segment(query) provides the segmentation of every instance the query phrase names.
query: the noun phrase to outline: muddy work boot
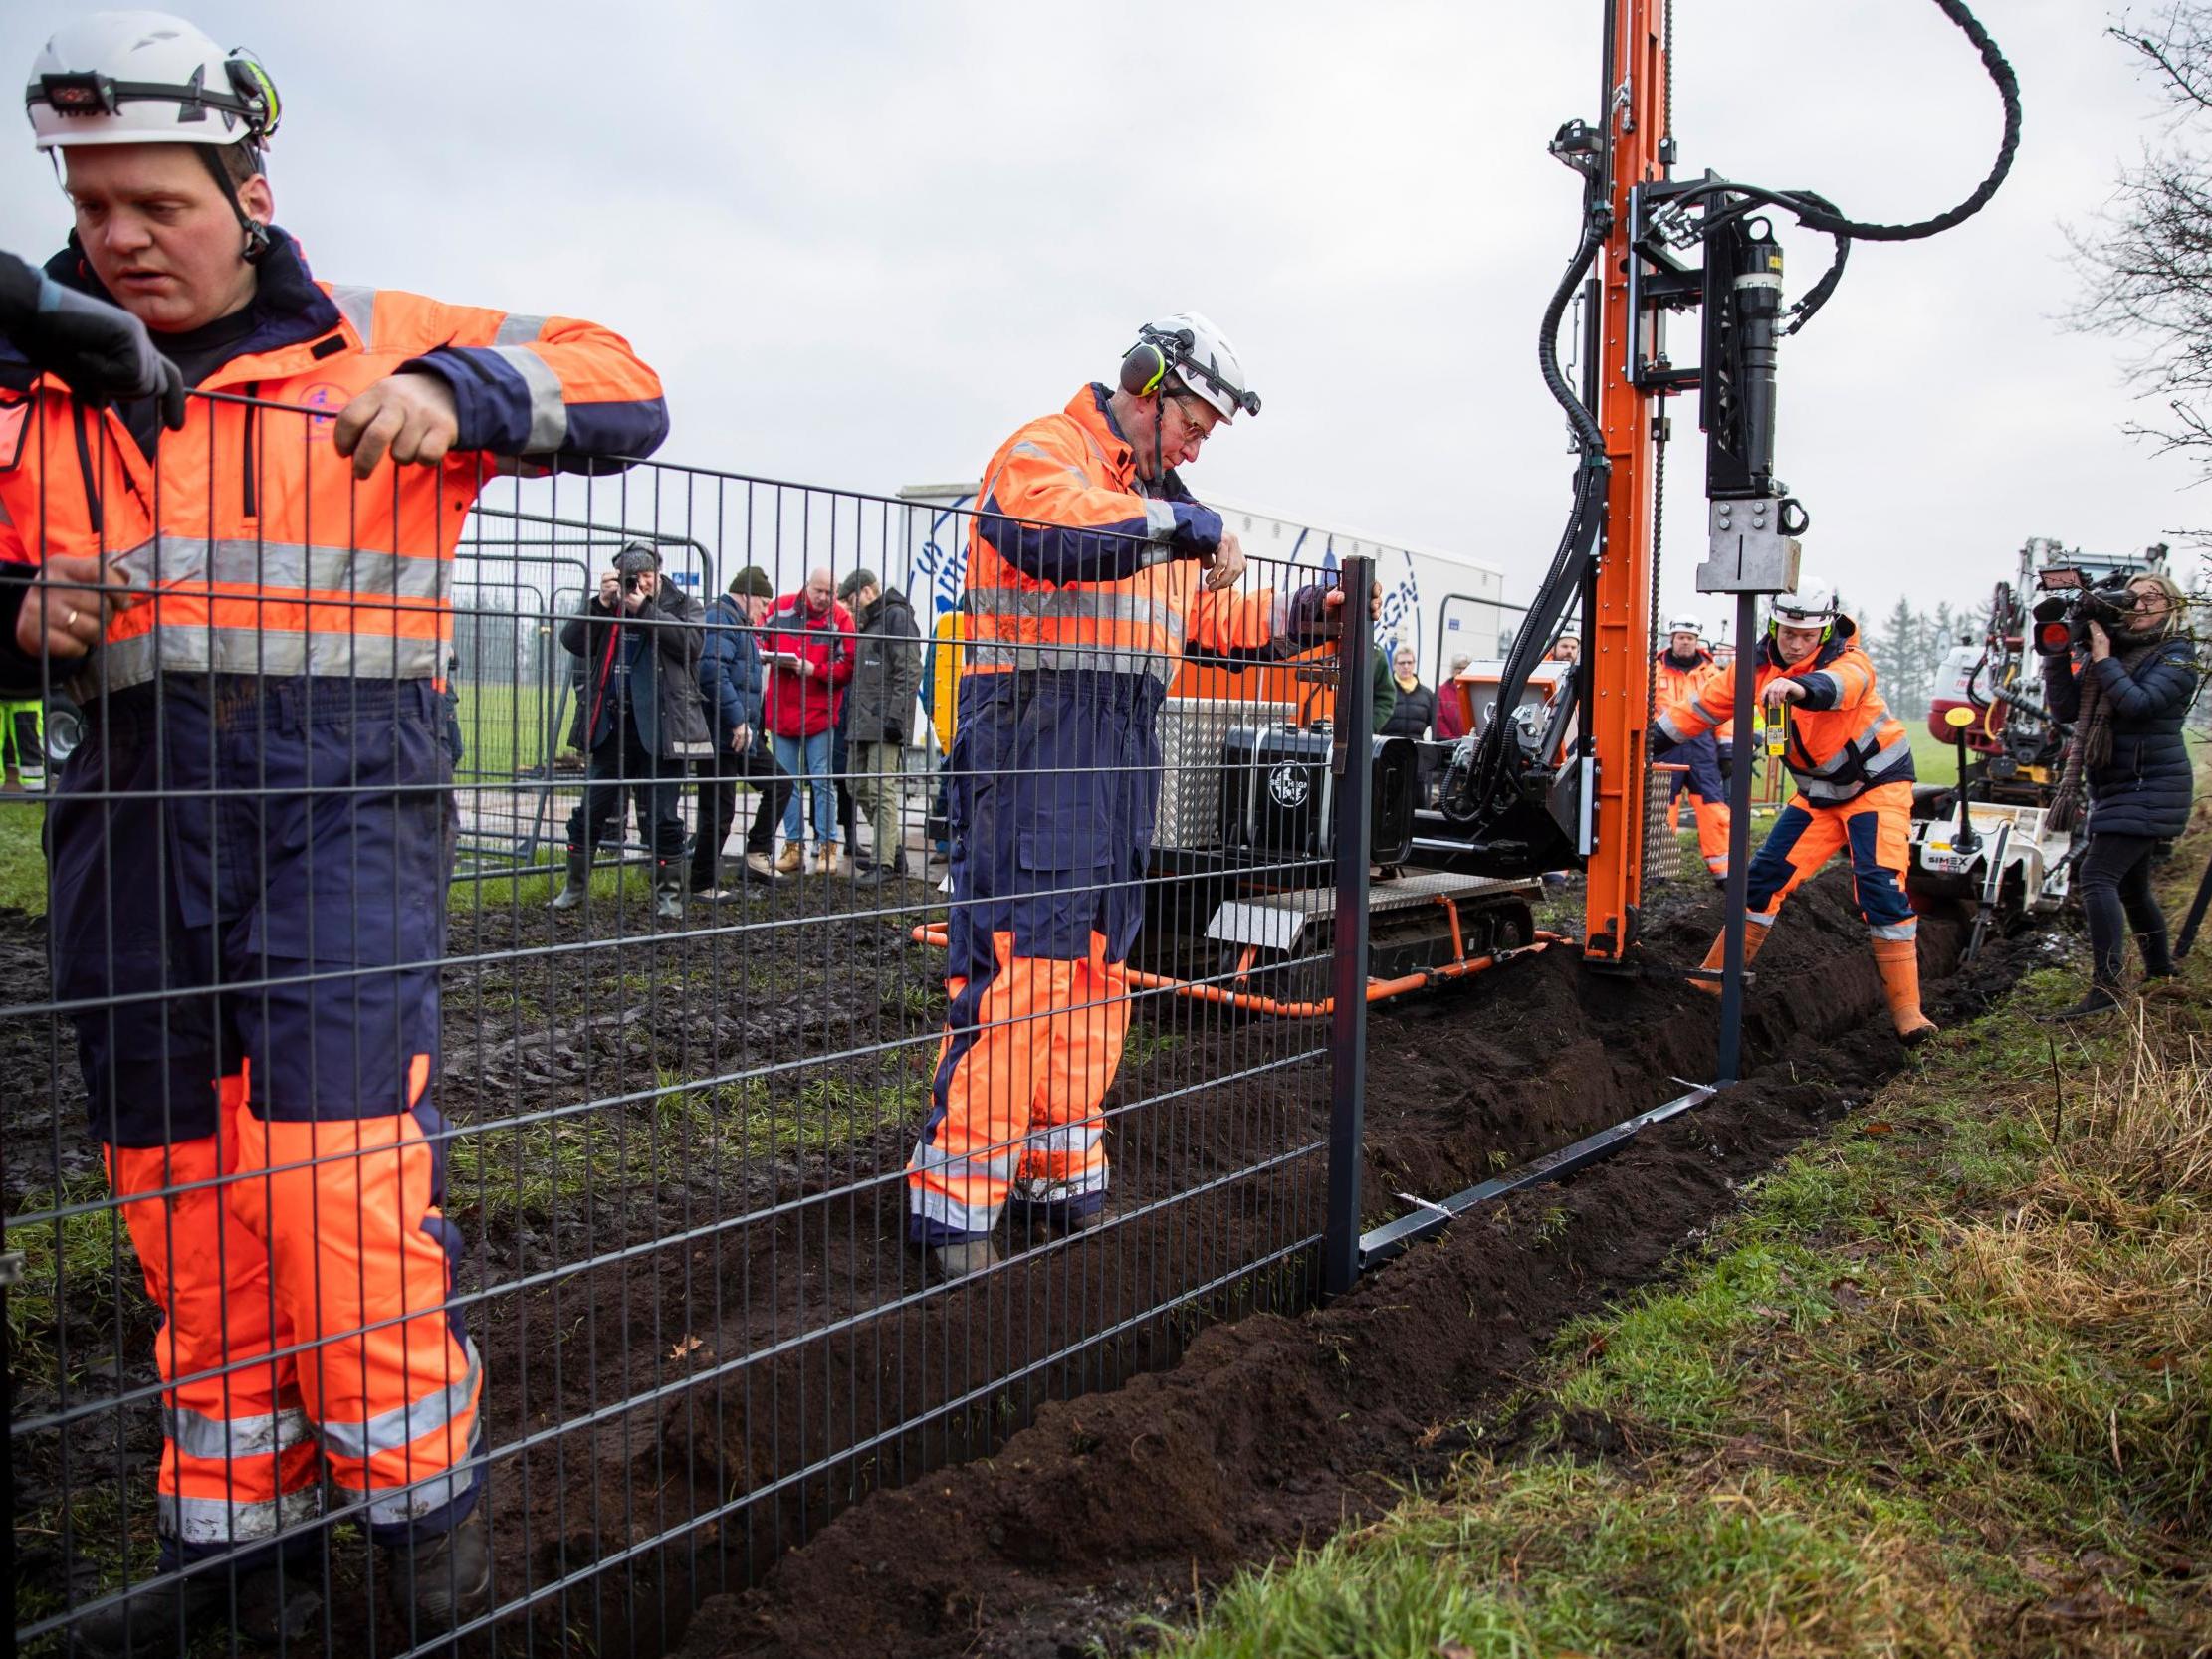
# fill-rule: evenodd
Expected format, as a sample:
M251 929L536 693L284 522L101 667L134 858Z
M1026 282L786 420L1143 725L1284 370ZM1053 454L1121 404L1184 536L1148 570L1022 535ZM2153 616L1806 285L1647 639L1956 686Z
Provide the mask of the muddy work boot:
M447 1533L391 1549L390 1580L394 1596L415 1621L411 1634L417 1639L452 1629L483 1614L492 1604L491 1557L483 1516L480 1512L471 1515Z
M268 1647L302 1648L320 1621L323 1609L319 1571L303 1560L280 1571L275 1564L237 1574L210 1572L149 1588L81 1618L69 1628L69 1652L92 1659L136 1659L140 1656L174 1656L205 1636L234 1631L251 1642Z
M1726 937L1724 932L1715 938L1699 968L1716 976L1708 979L1700 977L1691 978L1689 982L1694 988L1716 997L1722 993L1722 985L1718 976L1724 964ZM1771 933L1772 926L1748 921L1744 933L1744 961L1747 972Z
M947 1282L967 1278L998 1264L1002 1259L993 1241L988 1237L954 1241L928 1248L924 1255L932 1277Z
M551 908L556 911L568 911L583 906L588 895L589 871L589 856L572 848L567 855L563 885L551 902Z
M1921 1011L1915 939L1870 939L1870 945L1883 984L1885 996L1899 1040L1910 1049L1934 1036L1939 1028Z

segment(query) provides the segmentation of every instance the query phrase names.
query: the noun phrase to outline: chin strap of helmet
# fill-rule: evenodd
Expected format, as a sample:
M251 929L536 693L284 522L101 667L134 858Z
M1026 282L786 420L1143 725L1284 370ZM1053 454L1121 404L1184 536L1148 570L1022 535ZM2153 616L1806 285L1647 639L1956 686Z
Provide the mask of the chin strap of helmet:
M257 265L267 258L274 245L269 227L246 214L236 186L224 161L222 146L203 144L193 146L231 207L243 234L241 256L248 265ZM260 171L258 154L254 154L256 173Z

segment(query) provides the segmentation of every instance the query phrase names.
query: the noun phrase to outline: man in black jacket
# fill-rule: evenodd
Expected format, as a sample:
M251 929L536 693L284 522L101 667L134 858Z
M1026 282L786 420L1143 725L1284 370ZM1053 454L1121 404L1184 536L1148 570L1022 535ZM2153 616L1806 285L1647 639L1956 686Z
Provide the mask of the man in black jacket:
M922 676L922 654L919 630L909 601L899 589L883 590L876 572L862 567L848 575L839 594L854 611L857 633L855 670L844 705L850 737L852 791L858 810L871 820L871 865L854 862L853 880L868 885L906 874L903 822L904 751L911 738Z
M698 665L699 682L714 738L714 755L700 762L698 829L691 871L693 894L712 901L736 897L721 886L721 851L735 819L738 779L749 778L760 795L743 861L734 867L737 881L770 884L778 881L773 862L773 832L794 785L776 764L763 726L764 670L758 633L775 598L774 584L759 566L748 566L733 578L729 592L707 607L705 641Z
M683 835L679 782L692 762L714 752L697 689L703 612L681 589L663 584L658 553L643 542L625 546L601 579L598 592L561 630L562 647L585 661L585 679L578 720L579 743L589 754L585 795L568 820L566 880L552 904L555 910L570 910L585 902L593 847L618 835L624 788L636 791L655 862L656 916L667 921L681 918Z

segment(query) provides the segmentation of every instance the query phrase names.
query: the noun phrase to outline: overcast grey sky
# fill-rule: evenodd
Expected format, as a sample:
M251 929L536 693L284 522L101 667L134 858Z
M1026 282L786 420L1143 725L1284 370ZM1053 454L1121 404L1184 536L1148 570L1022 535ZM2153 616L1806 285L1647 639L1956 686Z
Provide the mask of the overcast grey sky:
M1110 370L1142 317L1200 308L1237 341L1266 410L1211 446L1192 484L1258 507L1499 562L1523 592L1550 553L1568 498L1563 426L1533 370L1537 317L1575 237L1576 183L1543 149L1562 118L1597 116L1599 0L1345 3L791 5L383 0L372 12L266 0L200 0L186 15L264 57L286 98L272 164L280 214L324 278L601 320L627 334L669 384L673 459L870 492L974 476L1003 433ZM1934 242L1858 248L1842 292L1782 359L1781 470L1815 517L1808 557L1876 617L1905 589L1928 601L1983 596L2030 533L2117 551L2208 516L2181 467L2120 435L2131 405L2112 343L2061 327L2076 289L2061 228L2101 206L2120 165L2160 132L2154 103L2095 0L1977 0L2023 82L2026 121L2019 166L1984 215ZM1999 104L1969 46L1927 0L1680 0L1675 101L1683 168L1823 191L1859 218L1918 218L1952 203L1984 172L1999 131ZM0 168L4 244L30 256L59 244L67 210L24 126ZM1663 603L1694 608L1700 450L1677 446ZM71 5L18 0L0 9L0 66L18 75ZM1793 290L1819 275L1826 243L1791 240Z

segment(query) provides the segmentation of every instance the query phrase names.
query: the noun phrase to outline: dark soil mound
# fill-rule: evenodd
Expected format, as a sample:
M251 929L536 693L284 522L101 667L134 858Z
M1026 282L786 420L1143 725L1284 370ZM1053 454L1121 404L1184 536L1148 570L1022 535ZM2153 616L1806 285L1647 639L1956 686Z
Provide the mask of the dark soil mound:
M1466 1217L1329 1308L1300 1317L1257 1316L1201 1333L1176 1367L1089 1397L1050 1403L995 1457L874 1496L780 1561L760 1592L710 1601L694 1619L680 1654L1077 1654L1122 1644L1130 1618L1189 1609L1194 1583L1337 1530L1467 1447L1465 1423L1499 1400L1563 1323L1660 1275L1679 1246L1732 1204L1738 1185L1863 1099L1903 1060L1841 873L1802 892L1760 962L1746 1029L1753 1076L1696 1112L1657 1128L1608 1164ZM1563 950L1385 1012L1373 1019L1367 1123L1369 1213L1396 1213L1395 1191L1438 1197L1657 1104L1713 1067L1713 1002L1661 969L1695 960L1710 939L1716 905L1682 908L1654 930L1644 975L1598 976ZM2027 950L1999 943L1968 981L1952 977L1961 931L1931 920L1921 929L1923 969L1938 1018L1953 995L1977 1005L2015 974Z

